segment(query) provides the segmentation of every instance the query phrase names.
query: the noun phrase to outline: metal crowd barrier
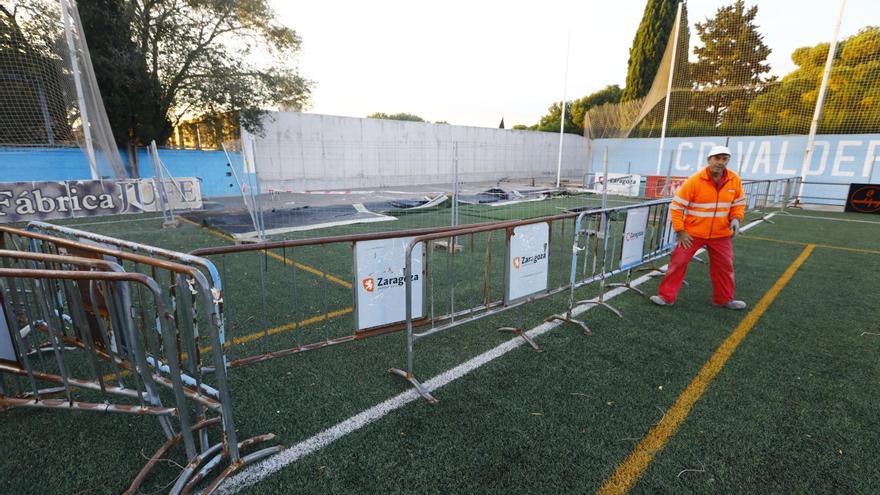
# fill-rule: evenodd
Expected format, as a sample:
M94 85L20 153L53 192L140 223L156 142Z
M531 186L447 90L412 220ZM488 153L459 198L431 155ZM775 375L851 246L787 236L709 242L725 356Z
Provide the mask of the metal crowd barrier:
M430 403L438 402L422 385L414 373L415 342L429 336L563 292L567 287L563 279L554 276L554 262L561 269L566 268L553 255L553 230L556 223L564 233L564 225L578 214L570 212L553 216L464 227L453 231L427 233L410 239L406 245L404 260L405 319L407 360L405 369L393 368L388 372L406 379ZM430 254L434 251L426 248L429 242L446 239L448 245L456 245L459 238L472 238L479 235L485 237L485 252L473 250L468 255L483 263L478 272L474 267L475 263L453 261L467 254L447 253L445 279L430 275L435 272ZM418 290L412 290L419 276L423 275L422 291L428 295L428 300L416 305L414 301ZM512 331L524 339L536 350L541 350L522 329L515 327L503 327L498 330ZM502 234L504 242L500 256L494 252L492 237L499 230ZM428 254L421 257L422 270L413 270L413 253L417 248ZM435 301L448 299L448 304L438 305ZM424 330L416 333L415 326L427 326ZM566 252L563 243L558 250L562 254Z
M576 218L570 270L568 308L564 314L554 318L581 325L590 334L589 328L584 322L574 319L572 312L575 306L586 304L605 307L620 318L621 313L604 300L606 287L622 287L626 290L632 290L643 296L644 292L631 285L633 272L645 266L655 269L654 262L670 254L674 246L675 238L669 214L670 198L646 202L635 205L580 212ZM575 300L575 289L595 282L599 282L599 293L596 298L585 300ZM606 279L625 272L625 280L620 283L606 283ZM582 252L584 257L579 263Z
M109 270L112 277L129 277L139 283L130 289L120 290L119 301L96 292L94 282L80 284L81 298L64 301L61 290L33 292L56 305L51 312L42 312L41 322L55 318L55 329L60 328L59 322L74 326L79 332L67 336L72 346L86 353L92 364L104 359L117 369L113 378L121 388L125 376L141 376L148 369L156 383L173 386L179 380L182 394L192 401L192 412L184 406L178 394L177 407L182 433L173 434L137 477L131 491L135 490L168 449L183 440L186 447L188 463L171 493L186 493L228 458L230 464L210 485L208 491L212 491L224 479L247 463L277 452L280 447L270 447L244 457L240 453L241 448L274 439L274 435L263 435L238 442L226 374L224 347L219 328L220 316L212 312L216 304L206 279L198 269L117 249L112 246L83 242L0 226L0 248L12 247L15 251L5 251L4 266L16 263L73 265ZM145 340L143 362L135 360L131 355L137 350L133 345L127 354L114 356L128 349L132 324L137 326ZM206 427L220 424L222 441L212 446L209 441ZM158 309L150 309L146 292L153 292ZM199 439L198 449L187 438L190 432L197 432ZM200 344L199 327L207 327L206 344ZM46 280L66 280L63 275L44 273ZM85 336L80 329L83 322L90 324L91 334ZM152 332L146 331L158 318L163 322ZM207 367L200 361L203 350L209 358ZM97 272L88 272L99 281L106 275ZM20 310L18 303L12 298L12 310ZM103 394L108 393L98 378L99 389ZM23 294L12 289L11 293L21 300ZM18 276L18 272L5 272L4 277ZM97 408L107 412L119 412L114 408ZM208 412L219 414L215 418L207 419ZM171 433L166 424L163 428L167 436ZM18 329L13 319L9 329ZM211 386L205 382L205 378L213 378ZM135 383L147 392L147 385ZM51 284L44 280L39 283L46 287ZM31 279L41 274L29 273ZM95 342L107 344L96 347Z
M746 210L757 213L773 212L780 213L786 213L786 208L797 207L798 203L798 192L801 181L800 177L782 179L747 181L743 181L743 187L744 193L747 198ZM774 223L765 216L764 220L770 223Z
M358 268L357 257L361 247L432 232L444 232L461 227L433 228L242 244L195 249L189 254L195 257L210 257L217 262L223 277L228 283L231 271L256 270L257 276L237 281L239 286L245 284L246 289L229 288L223 293L225 315L228 327L235 336L229 339L229 354L235 356L227 365L232 368L346 343L403 329L403 320L378 322L374 325L359 318L361 306L357 300L362 281L357 279ZM341 257L349 257L349 262L335 263L321 271L309 262L309 256L337 260ZM246 303L254 304L259 316L242 318ZM330 306L331 294L343 303ZM306 325L320 326L320 329L305 330ZM258 349L248 347L257 340ZM388 280L397 278L389 274Z
M630 275L635 268L667 255L670 251L668 209L671 199L665 199L629 206L571 212L557 216L506 222L483 226L463 228L452 232L426 234L409 240L405 256L406 269L404 275L406 294L407 360L405 368L391 368L390 372L407 380L430 403L438 402L416 377L414 369L415 342L443 331L569 290L569 307L567 313L549 316L548 320L562 320L580 326L587 335L591 333L586 324L573 318L571 312L575 304L589 303L604 306L621 315L603 300L606 279L620 273L627 273L626 282L619 284L636 291L630 284ZM428 320L419 322L429 328L416 332L417 312L414 296L419 292L413 288L418 272L413 270L412 252L423 243L442 238L450 238L449 242L454 243L457 237L493 232L499 230L505 233L504 253L500 258L506 260L500 276L504 295L491 298L488 293L483 300L463 308L448 307L448 312L436 312L433 303L426 311ZM550 225L554 222L565 222L575 219L574 248L567 248L558 253L547 251L545 242L552 242ZM599 297L574 304L574 289L599 281ZM523 267L526 259L530 262L536 258L546 263L546 270L536 270L523 276L517 274ZM490 267L490 260L486 257L483 283L487 285L498 272ZM534 349L539 349L521 329L503 327L522 335ZM637 211L641 222L631 225L627 219ZM454 276L447 285L453 289L462 285ZM578 257L581 252L585 254L578 278ZM430 260L426 260L423 273L432 272ZM570 277L554 277L554 271L560 271ZM546 248L542 254L539 248L542 243ZM629 253L638 245L638 252ZM434 293L433 286L427 293ZM465 274L466 279L474 274Z

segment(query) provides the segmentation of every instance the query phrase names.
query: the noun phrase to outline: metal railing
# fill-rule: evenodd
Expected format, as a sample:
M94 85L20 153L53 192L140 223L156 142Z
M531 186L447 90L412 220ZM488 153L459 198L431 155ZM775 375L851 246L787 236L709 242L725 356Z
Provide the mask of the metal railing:
M454 230L459 227L431 228L232 245L196 249L189 254L195 257L209 257L216 261L225 279L230 267L252 273L255 264L258 276L245 281L246 290L236 291L232 287L223 294L225 315L232 331L237 336L229 339L229 354L236 356L227 364L232 368L345 343L404 329L402 320L366 327L358 321L358 310L356 274L358 270L356 257L359 247L368 243ZM241 314L249 314L247 304L253 304L259 313L259 318L242 318ZM311 261L324 260L332 257L335 262L328 268ZM308 325L322 325L321 331L307 332L302 329ZM261 322L255 332L245 333L255 319ZM330 268L345 271L343 275L331 274ZM346 320L331 328L330 320ZM255 341L259 341L257 351L248 346ZM331 306L330 298L342 303ZM293 338L282 338L289 331ZM349 261L338 262L340 257Z
M187 491L204 478L225 459L229 459L230 465L211 485L212 490L227 476L245 464L278 451L278 447L270 447L243 458L239 448L274 439L274 435L263 435L238 442L227 379L223 340L220 331L221 315L217 312L218 304L204 275L196 268L121 250L109 245L96 245L95 240L89 243L6 227L0 227L2 247L12 247L19 254L9 259L31 259L24 256L45 256L44 262L58 263L62 260L80 259L111 262L114 272L128 275L148 278L151 282L149 289L160 294L167 322L156 334L158 338L148 339L144 365L166 381L180 378L185 394L196 399L193 424L200 425L210 421L206 426L218 424L222 427L222 441L218 444L210 445L205 427L196 428L200 439L198 452L187 447L188 464L172 492ZM142 282L131 293L132 305L122 307L143 329L154 319L147 305ZM90 305L71 304L65 309L75 313L86 307L92 314L88 322L99 327L101 308L94 303ZM124 328L126 320L120 319L108 328ZM208 420L206 412L215 410L219 415L215 420ZM199 337L202 326L207 329L206 335ZM168 442L178 443L181 439L176 437ZM150 463L144 469L152 469L156 463ZM208 365L202 362L204 352ZM163 453L170 445L159 450ZM170 338L174 346L165 341ZM145 474L135 479L141 481Z

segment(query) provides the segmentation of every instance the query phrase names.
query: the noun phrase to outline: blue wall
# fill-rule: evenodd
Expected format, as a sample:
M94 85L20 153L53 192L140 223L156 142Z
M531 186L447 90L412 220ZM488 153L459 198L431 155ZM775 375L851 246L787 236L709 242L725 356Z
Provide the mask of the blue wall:
M238 195L238 189L229 186L234 182L233 177L225 177L228 170L226 155L221 151L185 150L172 150L159 150L159 156L171 174L175 177L201 177L201 188L203 197L217 197ZM142 177L153 177L155 173L152 164L152 160L148 159L146 150L138 150L138 162L139 172Z
M80 149L60 148L0 148L0 182L33 181L50 181L76 179L91 179L88 162L84 153Z
M669 138L665 140L659 167L658 162L660 140L655 138L623 139L600 139L592 141L591 172L602 172L605 153L607 149L609 172L655 175L689 176L706 165L706 152L714 145L728 145L732 152L730 168L747 180L773 179L806 175L806 184L803 194L807 202L842 204L850 183L880 183L880 134L856 135L820 135L816 137L815 148L811 161L804 171L804 161L807 136L753 136L731 137L728 144L725 137Z
M725 145L726 137L695 137L691 138L666 138L659 168L657 164L660 139L643 138L635 139L600 139L592 141L592 172L602 172L604 151L608 150L609 172L629 172L644 175L666 175L671 161L671 175L686 176L694 173L705 165L707 151L714 145ZM810 163L806 169L806 181L811 182L832 182L839 183L862 182L880 179L880 134L864 134L860 135L818 135L815 140L815 149ZM746 179L770 179L802 175L807 136L760 136L755 137L731 137L728 144L732 152L730 167Z
M91 176L86 155L78 148L0 148L0 182L31 181L47 181L81 179L89 180ZM226 176L227 168L225 154L221 151L175 150L159 150L160 156L172 175L176 177L198 177L202 179L201 185L203 197L231 196L237 194L237 189L228 187L233 179ZM141 177L154 177L154 171L145 149L138 150L138 166Z

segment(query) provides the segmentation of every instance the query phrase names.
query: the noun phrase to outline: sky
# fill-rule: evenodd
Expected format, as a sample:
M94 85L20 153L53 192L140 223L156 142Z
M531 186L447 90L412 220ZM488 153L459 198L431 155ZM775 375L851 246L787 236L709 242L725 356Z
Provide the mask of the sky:
M577 99L611 84L625 85L628 54L647 0L529 0L452 0L430 2L393 0L357 1L326 0L307 2L271 0L282 23L296 30L304 42L298 64L303 75L314 82L310 113L362 117L375 112L415 114L429 121L480 127L497 127L503 116L506 126L536 123L554 101ZM746 0L747 5L759 5L756 23L772 52L768 60L775 74L783 75L795 68L789 57L795 48L831 41L841 0ZM839 38L850 36L866 25L880 25L880 0L847 0ZM692 25L714 15L718 7L731 4L732 0L689 0L688 6L692 45L699 42Z

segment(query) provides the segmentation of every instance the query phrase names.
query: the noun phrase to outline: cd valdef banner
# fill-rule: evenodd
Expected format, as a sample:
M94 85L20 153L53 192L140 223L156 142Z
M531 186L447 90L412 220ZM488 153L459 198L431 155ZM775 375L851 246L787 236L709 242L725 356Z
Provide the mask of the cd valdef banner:
M91 180L85 181L38 182L18 182L0 183L0 223L7 223L120 214L128 214L161 211L153 179L132 179L130 180L108 181ZM202 203L200 183L198 178L180 178L166 184L166 192L173 209L188 209L201 208Z

